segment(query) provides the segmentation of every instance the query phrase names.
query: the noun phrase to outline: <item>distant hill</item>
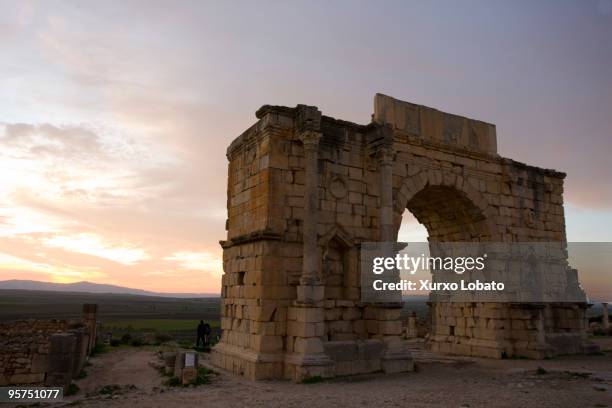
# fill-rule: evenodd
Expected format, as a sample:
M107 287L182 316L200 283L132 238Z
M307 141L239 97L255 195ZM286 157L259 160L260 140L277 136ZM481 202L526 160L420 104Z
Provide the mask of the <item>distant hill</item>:
M0 290L22 290L41 291L64 292L95 293L126 294L133 295L180 298L218 297L218 294L186 293L161 293L107 284L101 284L85 281L70 283L60 283L46 282L27 280L6 280L0 282Z

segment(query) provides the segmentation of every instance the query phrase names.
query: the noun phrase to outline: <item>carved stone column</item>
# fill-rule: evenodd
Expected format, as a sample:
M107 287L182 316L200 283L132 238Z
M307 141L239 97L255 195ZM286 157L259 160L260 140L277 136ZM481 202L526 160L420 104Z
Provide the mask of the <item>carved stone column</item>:
M321 112L315 107L297 105L296 127L304 148L304 211L302 232L303 236L303 260L302 273L297 290L297 301L287 310L287 335L291 337L288 348L290 352L285 357L288 376L296 381L311 377L328 377L333 375L333 363L324 350L322 339L325 327L325 315L323 305L325 287L322 282L320 274L321 262L321 254L318 241L319 203L319 171L318 166L319 142L322 137L321 128Z
M321 265L317 234L318 214L318 190L319 186L318 165L318 154L319 142L322 136L320 132L310 130L306 130L299 135L303 143L305 158L304 212L303 233L303 268L298 289L298 302L303 303L315 303L323 299L323 293L324 289L321 283L319 270Z
M394 232L393 205L393 151L389 142L379 148L377 155L378 158L380 179L380 210L379 214L380 220L380 241L387 242L395 241Z

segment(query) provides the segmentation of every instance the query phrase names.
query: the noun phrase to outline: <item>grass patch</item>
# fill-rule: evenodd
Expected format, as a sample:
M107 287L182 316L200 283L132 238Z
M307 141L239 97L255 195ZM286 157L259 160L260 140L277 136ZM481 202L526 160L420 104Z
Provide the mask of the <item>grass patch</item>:
M326 380L324 378L318 375L317 376L313 376L304 378L301 382L303 384L313 384L323 382Z
M158 367L157 370L162 377L172 377L172 373L171 372L166 370L166 368L162 366L163 367Z
M90 356L94 356L106 353L108 350L105 344L96 344L92 349L90 355Z
M194 385L201 385L211 383L213 375L214 376L218 374L215 371L205 367L200 367L198 370L196 379L195 380Z
M144 339L139 338L135 338L130 342L131 346L136 347L140 347L144 345L145 344L143 340Z
M536 370L536 374L538 375L542 375L547 374L547 370L542 367L538 367Z
M121 386L114 384L110 384L112 385L106 385L101 388L98 392L99 394L106 395L112 395L121 391Z
M156 333L155 338L155 343L159 345L163 343L169 342L174 340L173 336L169 334L165 333Z
M95 392L87 396L98 394L102 395L109 396L108 397L122 394L125 392L137 389L136 385L131 384L122 386L115 384L110 384L104 386L100 388Z
M77 394L79 390L79 388L76 384L72 383L65 389L64 390L64 396L71 396Z
M568 370L564 371L564 374L572 378L588 379L592 374L593 373L587 372L583 372L567 371Z
M203 385L208 384L212 382L212 377L219 374L215 371L205 367L200 367L197 371L197 375L193 382L183 385L181 379L176 376L171 376L164 384L169 387L183 387Z
M181 381L178 377L174 376L171 376L165 383L165 385L169 387L177 387L182 385Z

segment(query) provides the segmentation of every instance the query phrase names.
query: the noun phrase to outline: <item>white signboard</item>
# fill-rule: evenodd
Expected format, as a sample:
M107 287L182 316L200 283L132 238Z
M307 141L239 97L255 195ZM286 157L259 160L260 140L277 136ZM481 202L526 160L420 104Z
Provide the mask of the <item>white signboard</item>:
M186 353L185 356L185 367L194 367L195 363L195 353Z

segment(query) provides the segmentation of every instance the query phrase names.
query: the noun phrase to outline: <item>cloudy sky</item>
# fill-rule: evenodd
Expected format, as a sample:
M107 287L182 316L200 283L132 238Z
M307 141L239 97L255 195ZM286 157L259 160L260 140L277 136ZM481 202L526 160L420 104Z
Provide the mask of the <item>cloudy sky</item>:
M264 103L293 106L300 102L318 106L325 114L361 123L369 122L375 92L495 123L501 155L568 173L565 195L569 241L612 241L612 61L612 0L578 1L359 2L355 1L254 2L154 1L0 1L0 279L30 279L61 282L87 280L168 292L219 292L221 268L219 240L225 238L226 146L255 120L254 111ZM412 224L403 229L404 236L423 239L423 230ZM585 284L590 291L596 281L587 277Z

